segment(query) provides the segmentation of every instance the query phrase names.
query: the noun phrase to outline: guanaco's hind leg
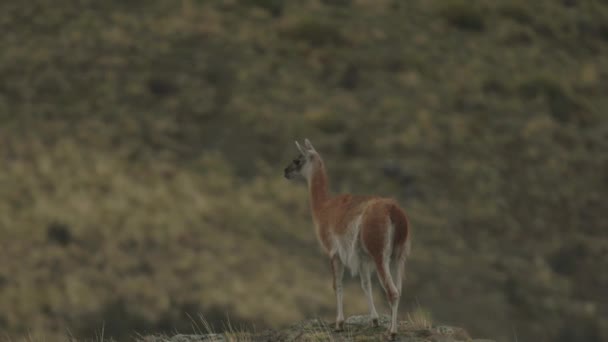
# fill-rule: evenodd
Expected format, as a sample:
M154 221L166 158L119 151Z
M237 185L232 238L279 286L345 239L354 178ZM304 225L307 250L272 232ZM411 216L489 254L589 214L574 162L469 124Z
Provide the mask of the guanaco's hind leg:
M400 294L400 292L397 288L393 281L389 268L388 261L385 261L381 258L375 260L377 270L379 279L382 286L385 292L388 301L391 308L391 323L389 331L393 339L396 335L397 331L397 316Z
M399 296L401 296L402 292L402 284L405 277L405 261L406 261L404 257L402 257L394 261L394 265L395 283Z
M372 265L365 262L361 266L360 272L361 286L367 298L370 311L370 317L372 322L372 326L375 327L379 326L378 317L379 317L373 302L373 295L371 283L371 276L372 268L371 270Z
M334 255L331 260L331 265L333 277L333 287L336 295L337 305L336 331L342 331L344 323L343 304L343 282L344 266L338 256L339 255Z

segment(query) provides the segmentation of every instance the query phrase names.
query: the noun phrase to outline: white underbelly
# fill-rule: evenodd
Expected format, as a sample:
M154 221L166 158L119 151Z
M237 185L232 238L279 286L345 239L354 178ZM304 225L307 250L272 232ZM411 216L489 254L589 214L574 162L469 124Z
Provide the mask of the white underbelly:
M361 245L359 237L362 216L360 215L349 225L345 234L333 236L334 248L333 255L337 254L342 262L350 271L353 276L357 275L359 271L362 262L366 262L368 258L367 255Z

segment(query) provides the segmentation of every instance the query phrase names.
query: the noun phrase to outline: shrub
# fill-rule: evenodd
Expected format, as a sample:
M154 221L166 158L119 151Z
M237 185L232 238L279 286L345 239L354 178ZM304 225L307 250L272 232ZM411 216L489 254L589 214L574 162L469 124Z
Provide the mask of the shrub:
M277 17L281 15L283 11L283 1L279 0L240 0L239 3L246 6L257 7L265 10L273 16Z
M288 28L283 31L283 36L294 40L306 42L312 46L340 45L344 45L348 43L347 39L339 29L339 28L332 24L315 19L305 19Z
M462 30L480 32L484 30L485 24L482 11L476 6L472 5L466 1L449 1L440 9L439 14L451 25Z
M518 89L520 94L525 98L531 98L541 96L545 98L549 107L551 115L557 120L561 122L571 122L575 121L579 123L586 123L589 118L589 111L584 102L577 98L566 87L556 80L546 76L538 76L520 83Z
M534 20L533 16L526 7L520 4L516 3L510 3L506 4L498 9L498 13L502 16L506 18L510 19L521 24L529 24L535 21Z

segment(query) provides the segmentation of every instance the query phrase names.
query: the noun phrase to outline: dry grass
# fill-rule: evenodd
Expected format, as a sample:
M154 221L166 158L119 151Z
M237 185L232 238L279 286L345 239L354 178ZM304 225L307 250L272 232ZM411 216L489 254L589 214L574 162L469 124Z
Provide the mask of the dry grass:
M426 330L431 329L433 325L430 311L421 307L417 307L413 312L407 314L408 329L409 328L416 330Z

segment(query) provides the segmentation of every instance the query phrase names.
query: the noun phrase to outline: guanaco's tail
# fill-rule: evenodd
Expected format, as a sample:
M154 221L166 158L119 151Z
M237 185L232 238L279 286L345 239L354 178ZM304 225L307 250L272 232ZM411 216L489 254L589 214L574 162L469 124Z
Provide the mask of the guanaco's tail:
M389 210L389 217L394 227L393 244L393 253L397 260L404 260L410 254L411 246L411 235L409 221L404 211L395 203L391 203Z

